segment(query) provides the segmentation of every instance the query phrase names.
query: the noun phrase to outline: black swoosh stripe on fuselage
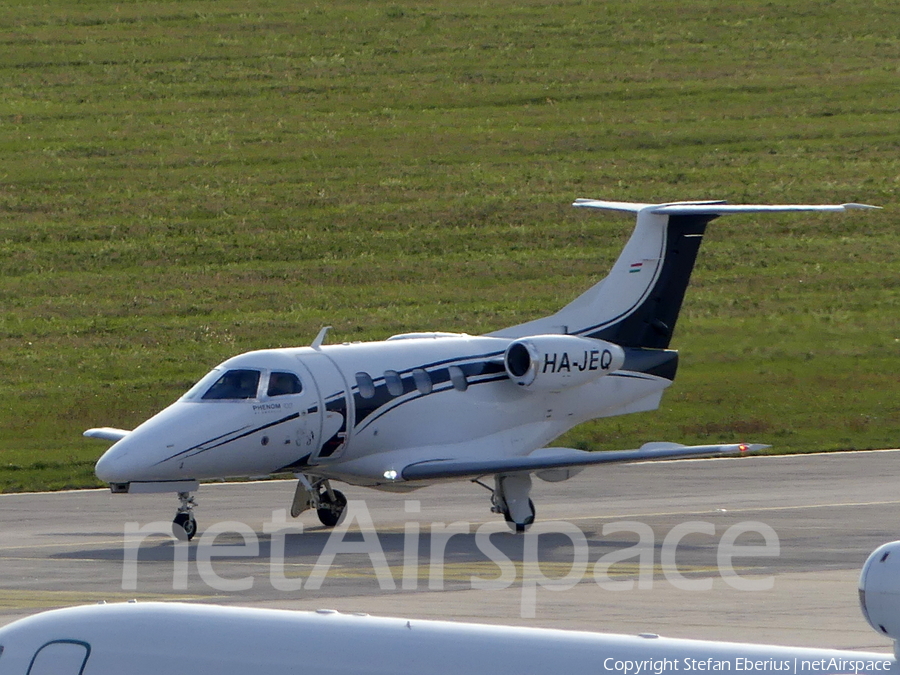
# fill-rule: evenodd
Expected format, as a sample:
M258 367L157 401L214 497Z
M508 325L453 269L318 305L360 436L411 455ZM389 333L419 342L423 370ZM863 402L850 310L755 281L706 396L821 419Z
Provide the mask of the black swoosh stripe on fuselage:
M351 388L356 411L354 433L359 432L381 417L408 402L452 389L449 367L455 365L463 371L470 386L502 381L508 377L502 363L494 360L501 356L502 351L473 356L449 358L398 371L403 387L403 394L394 395L389 392L384 376L373 378L375 395L368 398L361 397L358 385ZM673 380L677 366L677 352L665 350L626 349L626 367L630 365L629 372L614 373L610 375L632 379L650 379L641 374ZM425 393L418 390L413 374L414 370L423 370L429 375L433 387L431 392ZM331 395L327 401L327 409L346 415L346 405L344 396L342 392Z
M225 440L221 440L230 434L236 432L230 432L208 440L175 454L156 463L158 465L176 458L182 456L186 458L196 456L204 452L221 447L227 444L247 437L259 432L285 423L300 418L300 413L297 412L275 421L256 427ZM211 443L215 443L212 445L207 445Z
M361 395L357 384L351 388L355 409L354 434L374 421L403 403L446 390L452 386L449 368L454 365L462 370L470 386L488 381L482 376L490 376L490 381L499 381L507 378L503 364L495 360L503 353L498 351L490 353L448 358L397 371L403 386L403 392L395 396L389 392L384 375L372 379L375 390L374 396L366 398ZM317 457L326 458L334 454L344 440L340 435L346 432L346 420L347 412L344 392L338 392L326 398L326 409L344 416L345 422L335 434L324 442ZM432 392L421 393L416 386L413 374L414 370L424 370L432 380Z
M356 412L355 432L361 431L378 419L408 402L453 389L448 367L455 365L466 375L468 386L498 382L507 379L504 365L494 360L501 352L468 357L445 359L399 372L404 389L403 394L396 396L389 393L383 376L373 380L376 387L376 396L366 399L360 395L358 386L352 387ZM247 426L220 435L179 452L159 461L157 465L182 456L191 457L301 417L299 412L246 431ZM639 372L615 372L608 376L635 379L649 379L645 374L672 380L677 362L677 352L665 352L668 361L674 361L671 374L651 372L656 369L669 371L668 362ZM346 400L343 391L330 396L326 401L326 410L340 413L346 418ZM422 393L416 386L412 371L420 369L426 371L431 379L433 387L432 392ZM300 468L306 465L309 454L284 467L289 468ZM341 431L346 432L346 421L337 433L327 442L337 438ZM308 412L315 412L319 409L317 405L310 408ZM629 352L646 350L625 350ZM491 359L477 361L472 359Z
M200 443L178 452L156 463L157 465L183 455L211 443L215 442L232 435L237 434L248 428L249 425L245 425L238 429L230 431Z
M360 418L359 411L357 417L363 421L356 424L355 431L361 431L385 415L395 410L406 403L455 389L447 376L447 381L434 384L431 392L424 393L415 388L408 389L407 378L403 378L404 384L404 394L397 396L390 395L386 390L386 385L382 385L389 400L369 410ZM504 370L502 374L484 374L477 379L469 380L468 387L484 384L503 381L509 379ZM382 387L376 387L376 397L369 399L363 399L358 393L354 395L358 410L361 401L370 402L378 400L378 390Z

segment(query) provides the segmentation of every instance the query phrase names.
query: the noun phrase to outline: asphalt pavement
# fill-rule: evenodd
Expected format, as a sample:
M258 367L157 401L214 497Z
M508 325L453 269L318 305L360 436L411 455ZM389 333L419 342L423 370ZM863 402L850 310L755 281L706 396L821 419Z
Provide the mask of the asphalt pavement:
M196 495L199 534L190 544L178 543L167 532L178 502L174 495L112 495L106 490L0 495L0 624L48 608L103 601L178 599L236 605L308 609L326 608L383 615L553 627L623 633L651 632L675 637L891 651L890 642L871 630L858 611L858 572L870 552L883 543L900 538L900 495L897 488L898 450L811 455L682 461L596 467L561 483L533 482L538 522L526 536L506 531L500 516L490 513L489 491L468 481L446 483L403 495L338 485L352 502L347 521L333 531L320 525L314 513L286 517L296 482L278 481L203 485Z

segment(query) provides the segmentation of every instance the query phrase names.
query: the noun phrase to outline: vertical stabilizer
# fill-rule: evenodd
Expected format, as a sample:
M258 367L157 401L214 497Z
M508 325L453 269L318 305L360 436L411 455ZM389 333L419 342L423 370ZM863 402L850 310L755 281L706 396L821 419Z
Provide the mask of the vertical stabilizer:
M877 208L859 204L827 205L729 205L722 201L684 202L665 204L648 204L579 199L573 205L577 207L624 211L636 213L636 225L633 233L607 277L553 315L495 332L492 336L516 338L531 335L561 332L606 340L624 347L664 349L669 346L707 224L718 216L735 213L802 211L842 211L852 209Z
M707 224L717 216L712 214L692 215L662 215L643 210L638 215L638 225L631 239L640 238L645 242L651 241L658 250L656 257L637 260L626 247L604 284L614 297L616 288L620 294L613 303L604 293L592 293L592 311L584 314L585 318L592 315L597 318L596 323L577 327L578 334L610 341L625 347L640 347L664 349L669 346ZM644 233L639 230L642 219L653 220L654 233Z

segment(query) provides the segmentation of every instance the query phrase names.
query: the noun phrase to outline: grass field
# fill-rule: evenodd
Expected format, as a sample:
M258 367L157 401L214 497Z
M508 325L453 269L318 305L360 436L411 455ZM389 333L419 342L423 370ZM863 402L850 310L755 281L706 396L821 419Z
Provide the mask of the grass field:
M131 427L171 401L218 361L251 348L308 344L322 325L332 324L332 340L378 339L406 330L488 331L551 312L603 275L633 226L630 218L577 211L568 206L576 196L641 201L723 198L736 202L868 202L886 207L877 213L729 217L712 223L673 343L683 353L680 375L658 412L589 423L562 440L589 449L633 447L647 440L768 442L784 452L897 446L900 441L900 268L896 205L900 174L900 5L877 0L733 1L688 0L336 2L236 1L109 2L51 0L38 4L15 1L0 3L0 141L3 159L0 168L0 491L97 485L91 469L104 446L79 436L89 426Z

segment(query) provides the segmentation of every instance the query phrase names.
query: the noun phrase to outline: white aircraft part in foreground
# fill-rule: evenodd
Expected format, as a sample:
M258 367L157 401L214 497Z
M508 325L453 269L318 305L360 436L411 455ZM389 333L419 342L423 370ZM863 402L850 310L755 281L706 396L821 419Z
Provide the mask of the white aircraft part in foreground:
M649 633L637 636L348 615L328 610L305 612L169 603L127 603L87 606L50 611L23 619L0 629L0 673L7 675L155 675L162 673L189 673L193 675L227 675L304 673L358 675L504 675L580 673L619 675L663 675L701 671L750 672L756 675L880 675L899 672L896 655L876 653L664 638ZM900 575L900 541L880 547L867 561L859 583L863 613L877 631L896 640L900 634L900 609L897 592Z
M530 495L531 473L549 481L565 480L592 464L736 453L765 446L718 444L687 447L672 443L652 443L631 451L593 452L547 446L571 428L588 420L656 409L675 376L678 354L668 348L707 222L724 214L787 211L840 211L873 207L862 205L729 205L722 202L692 202L653 205L578 199L575 207L636 212L636 228L607 277L553 315L485 335L422 333L399 335L382 342L324 345L325 328L309 347L261 350L235 356L213 370L179 400L132 431L111 428L89 429L84 435L116 442L97 462L95 474L116 492L177 492L180 500L174 530L189 539L196 531L193 496L200 480L294 472L300 478L291 510L293 516L314 507L324 525L336 525L343 513L347 499L330 485L332 480L387 490L408 491L436 481L463 478L478 481L492 492L493 511L503 514L514 530L523 531L536 517ZM478 480L493 475L493 488Z

